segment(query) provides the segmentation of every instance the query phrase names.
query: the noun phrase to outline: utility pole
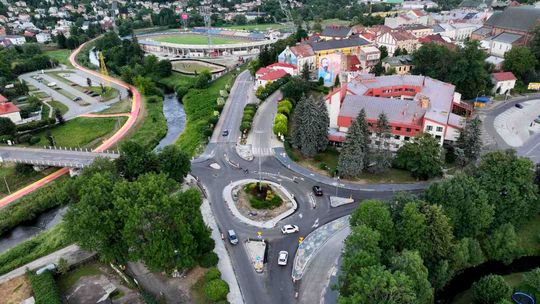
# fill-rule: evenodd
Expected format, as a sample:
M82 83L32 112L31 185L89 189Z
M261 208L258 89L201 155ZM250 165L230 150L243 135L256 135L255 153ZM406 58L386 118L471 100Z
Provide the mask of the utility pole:
M11 192L5 176L4 177L3 176L6 187L8 191L8 194L11 194Z

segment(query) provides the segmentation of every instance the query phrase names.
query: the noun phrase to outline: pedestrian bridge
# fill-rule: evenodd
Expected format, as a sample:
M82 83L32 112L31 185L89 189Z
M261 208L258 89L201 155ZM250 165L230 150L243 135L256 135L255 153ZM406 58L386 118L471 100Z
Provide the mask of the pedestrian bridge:
M112 151L94 152L88 149L72 148L49 147L39 148L9 147L2 146L0 149L0 162L5 162L29 164L39 166L67 167L72 168L83 168L90 165L97 157L101 157L110 159L114 159L118 158L120 154L116 151Z

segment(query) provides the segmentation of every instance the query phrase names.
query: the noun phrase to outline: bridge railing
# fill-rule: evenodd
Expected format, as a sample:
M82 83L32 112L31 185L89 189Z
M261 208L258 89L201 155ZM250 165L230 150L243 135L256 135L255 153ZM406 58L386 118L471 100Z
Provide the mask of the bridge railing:
M0 160L2 162L7 162L27 164L38 166L59 167L79 168L81 169L90 165L91 163L68 161L61 161L43 160L23 159L2 157Z
M95 151L91 149L86 148L72 147L51 146L43 146L43 149L49 150L64 151L84 152L89 153L110 154L115 154L119 155L121 151L117 150L111 150Z

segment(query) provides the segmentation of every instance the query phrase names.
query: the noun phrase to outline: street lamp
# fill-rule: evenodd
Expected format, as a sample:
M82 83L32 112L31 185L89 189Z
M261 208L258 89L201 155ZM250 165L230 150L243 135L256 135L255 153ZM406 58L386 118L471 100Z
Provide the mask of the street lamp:
M339 178L340 180L339 176L336 176L336 191L335 195L337 198L338 194L338 190Z

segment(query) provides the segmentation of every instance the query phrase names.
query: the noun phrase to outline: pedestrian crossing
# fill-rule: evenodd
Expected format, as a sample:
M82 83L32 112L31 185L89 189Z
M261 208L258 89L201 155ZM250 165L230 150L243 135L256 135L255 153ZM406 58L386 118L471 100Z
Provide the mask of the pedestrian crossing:
M252 152L255 157L260 156L274 156L273 149L268 147L269 148L262 148L252 147Z

